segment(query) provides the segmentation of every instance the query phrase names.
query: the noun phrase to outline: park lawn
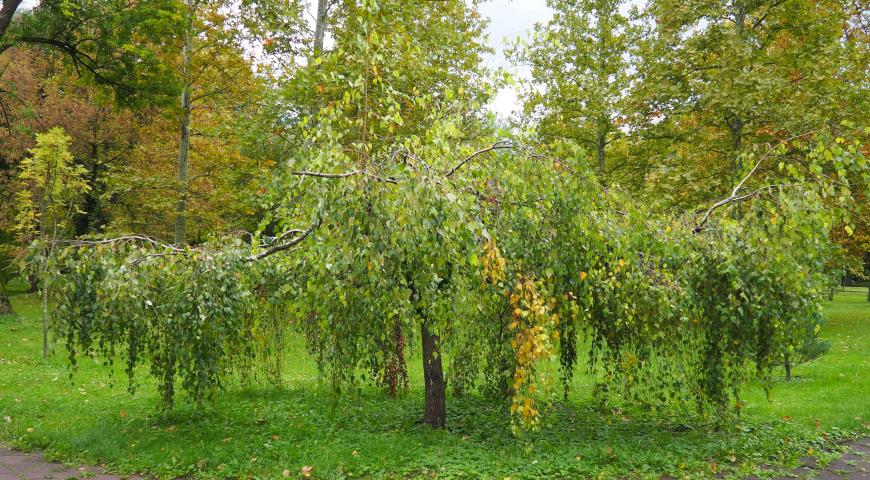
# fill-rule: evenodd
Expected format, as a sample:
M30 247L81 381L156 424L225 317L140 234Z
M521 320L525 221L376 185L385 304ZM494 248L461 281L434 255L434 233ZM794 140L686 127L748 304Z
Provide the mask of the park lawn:
M133 396L127 392L123 366L106 367L96 361L82 360L71 381L63 346L47 361L42 361L38 300L32 293L15 295L12 302L19 316L0 317L0 439L24 449L42 449L50 456L68 461L104 464L121 473L147 472L165 478L262 478L301 477L303 467L310 467L311 478L658 478L664 474L679 478L709 478L724 472L727 477L742 477L763 464L787 466L806 454L829 459L839 440L870 433L870 306L864 289L844 292L825 305L828 321L821 335L833 341L829 354L794 369L794 382L777 381L770 402L760 387L751 384L743 394L747 404L738 422L720 422L695 416L595 410L584 386L590 382L579 373L574 383L581 387L568 404L557 404L546 412L543 431L516 438L509 429L505 406L473 397L448 399L448 430L435 432L422 425L421 377L416 356L410 360L412 391L393 401L369 386L337 398L318 381L317 370L300 341L293 341L286 355L285 388L229 386L202 410L185 402L182 395L174 412L160 414L156 394L144 368L138 376L140 386Z

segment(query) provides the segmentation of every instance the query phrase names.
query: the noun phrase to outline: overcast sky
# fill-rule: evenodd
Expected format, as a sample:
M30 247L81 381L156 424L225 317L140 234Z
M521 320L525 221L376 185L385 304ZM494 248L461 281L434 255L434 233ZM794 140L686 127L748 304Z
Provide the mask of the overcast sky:
M552 11L546 5L546 0L494 0L481 5L481 13L491 19L488 29L490 45L497 51L487 62L490 67L502 67L506 69L516 78L526 78L530 73L527 68L518 68L509 64L504 57L503 51L506 46L519 36L525 37L529 35L535 23L545 23L552 17ZM515 110L519 109L517 94L514 88L502 88L491 103L490 108L499 115L508 116Z
M504 47L518 36L527 36L536 22L547 22L553 13L546 5L546 0L491 0L481 5L481 13L491 19L488 27L489 43L497 52L487 60L487 65L492 68L504 67L516 77L524 77L528 75L528 71L524 69L518 69L509 65L503 55ZM498 92L490 107L495 112L500 115L507 116L517 108L517 95L514 89L506 88ZM19 8L31 8L39 0L24 0Z

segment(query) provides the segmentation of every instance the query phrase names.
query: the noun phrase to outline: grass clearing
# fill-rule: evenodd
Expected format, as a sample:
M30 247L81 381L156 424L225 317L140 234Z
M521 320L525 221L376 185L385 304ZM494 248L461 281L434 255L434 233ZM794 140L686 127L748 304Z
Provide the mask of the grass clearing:
M166 478L279 478L286 472L299 478L303 467L311 467L312 478L608 478L711 477L720 472L736 478L755 471L758 464L792 465L796 458L810 454L825 460L837 440L870 433L870 307L865 289L849 289L825 305L828 322L821 335L833 341L831 350L818 360L795 367L793 382L778 381L769 402L760 386L749 386L743 396L748 403L740 422L728 427L700 417L651 415L640 412L602 412L595 409L582 390L566 404L558 404L546 413L543 432L518 438L510 433L505 406L474 397L448 399L448 430L435 432L423 425L420 362L410 361L411 391L394 401L369 386L337 398L317 380L317 370L300 341L292 342L286 356L284 389L232 385L201 412L180 398L178 408L167 415L157 412L157 394L143 370L136 395L128 394L122 366L115 366L113 375L100 363L83 359L71 381L62 347L46 362L42 360L38 297L29 293L12 296L17 316L0 317L0 437L21 448L44 449L48 455L64 460L106 464L122 473L147 472ZM581 377L575 380L580 386L589 380Z

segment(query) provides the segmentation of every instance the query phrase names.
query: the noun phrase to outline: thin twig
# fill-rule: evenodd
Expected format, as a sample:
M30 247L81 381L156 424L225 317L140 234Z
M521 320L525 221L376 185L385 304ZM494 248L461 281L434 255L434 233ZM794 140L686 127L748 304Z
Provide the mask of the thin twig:
M745 195L738 195L738 194L750 177L756 173L762 162L781 146L796 139L816 133L818 131L811 131L788 138L783 140L774 147L769 149L755 164L748 174L736 185L729 196L718 201L707 209L701 220L693 230L694 234L700 232L708 222L713 211L725 205L738 201L742 201L763 191L777 187L780 185L772 185L764 187Z

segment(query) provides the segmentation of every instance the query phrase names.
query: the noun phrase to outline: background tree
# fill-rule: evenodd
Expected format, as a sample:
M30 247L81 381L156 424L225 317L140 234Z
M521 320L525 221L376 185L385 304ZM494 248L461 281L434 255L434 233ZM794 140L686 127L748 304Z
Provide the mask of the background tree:
M36 147L30 150L30 157L23 161L19 178L27 187L18 193L17 202L19 209L16 219L18 233L22 238L38 239L39 255L37 262L40 266L43 328L43 357L47 358L49 349L48 345L50 280L48 265L48 258L51 254L53 242L69 234L72 227L72 221L82 194L90 188L84 180L85 170L73 163L73 158L69 151L70 138L58 127L44 134L37 135Z
M635 121L640 130L641 152L654 152L658 166L646 180L657 196L688 205L697 204L728 190L735 179L741 178L749 167L742 159L746 151L767 144L775 144L788 137L838 124L849 109L841 110L843 94L855 87L844 77L841 67L846 60L842 39L846 18L837 2L784 0L775 2L684 2L654 1L646 10L651 28L642 44L634 101Z
M624 12L628 8L626 3L618 0L585 0L581 1L551 1L547 4L556 12L546 25L537 26L532 44L513 53L517 60L531 64L532 80L525 94L524 108L536 123L538 133L546 143L556 140L570 140L594 153L595 171L601 181L607 181L610 169L618 170L625 167L625 148L615 148L614 143L625 137L621 125L624 121L624 100L632 81L631 53L638 39L638 32Z
M171 0L163 0L152 2L137 2L90 0L46 0L32 10L23 13L0 32L0 53L18 44L31 44L62 54L76 73L114 92L121 103L132 104L168 100L177 90L177 84L167 67L157 57L158 44L177 28L177 4ZM2 11L15 10L11 2L4 2Z

